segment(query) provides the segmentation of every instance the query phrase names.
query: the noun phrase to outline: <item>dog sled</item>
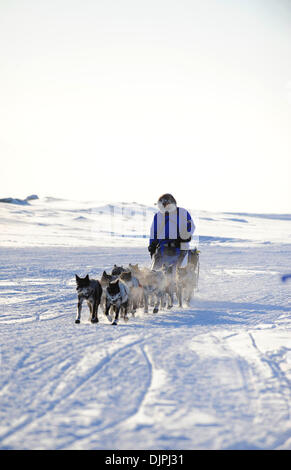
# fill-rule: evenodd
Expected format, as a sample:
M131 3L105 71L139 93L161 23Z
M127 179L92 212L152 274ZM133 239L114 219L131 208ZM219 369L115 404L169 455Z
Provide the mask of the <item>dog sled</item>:
M199 251L197 248L182 251L175 245L171 246L168 242L166 246L160 245L157 246L152 258L151 270L155 272L163 272L167 287L166 292L170 298L170 303L168 303L168 308L173 307L173 300L175 293L178 300L178 304L181 309L183 306L183 301L184 299L188 307L194 294L194 290L198 288L199 273L200 269Z
M185 267L189 264L197 266L198 271L199 273L199 251L197 248L185 250L180 250L180 244L175 240L173 241L167 241L167 243L157 243L153 250L155 250L152 255L152 261L150 269L153 270L157 270L161 269L164 265L168 266L172 266L176 268L181 267Z

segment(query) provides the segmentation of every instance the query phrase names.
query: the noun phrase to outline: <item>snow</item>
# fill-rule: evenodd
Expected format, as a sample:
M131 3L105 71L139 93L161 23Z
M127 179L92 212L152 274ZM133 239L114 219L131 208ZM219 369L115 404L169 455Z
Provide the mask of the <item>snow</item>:
M147 250L149 226L155 209L137 203L85 202L62 200L50 197L30 200L29 205L22 206L5 203L0 204L0 338L0 449L291 449L291 336L290 302L291 280L281 281L282 276L291 271L291 216L275 214L242 214L214 213L192 210L198 233L194 241L201 251L199 288L189 309L176 308L145 314L141 310L125 324L122 319L117 327L111 326L100 310L98 325L89 324L89 311L84 307L80 325L74 323L76 308L75 274L99 278L104 269L110 271L114 264L126 266L131 262L149 266L150 260Z

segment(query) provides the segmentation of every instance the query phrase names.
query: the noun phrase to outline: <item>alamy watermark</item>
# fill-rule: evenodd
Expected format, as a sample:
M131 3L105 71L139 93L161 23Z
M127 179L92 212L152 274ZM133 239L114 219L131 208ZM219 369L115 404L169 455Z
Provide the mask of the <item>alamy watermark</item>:
M91 234L95 239L122 240L143 240L146 244L149 240L151 235L150 230L153 222L154 216L159 210L156 208L134 203L121 203L117 204L108 204L103 206L90 209L91 230ZM199 218L197 213L191 209L187 209L192 218L195 226L195 230L192 236L191 245L198 246L199 242ZM188 220L184 217L179 217L180 233L187 233L187 226ZM170 238L177 238L177 231L174 235L170 234Z

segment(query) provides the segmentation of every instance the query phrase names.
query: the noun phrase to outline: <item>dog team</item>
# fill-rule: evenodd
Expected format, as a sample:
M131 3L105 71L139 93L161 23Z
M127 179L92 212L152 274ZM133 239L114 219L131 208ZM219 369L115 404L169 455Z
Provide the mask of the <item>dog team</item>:
M188 261L185 267L163 264L160 269L151 269L131 264L126 268L114 265L109 275L105 270L100 280L90 279L88 274L83 279L76 274L77 292L78 298L76 323L80 323L83 302L86 300L90 313L90 320L93 324L98 322L98 309L100 305L109 322L113 325L117 325L120 315L127 321L129 312L134 316L137 308L144 308L144 313L148 313L149 305L153 306L153 313L157 313L160 308L173 308L175 295L181 309L185 300L188 307L198 283L199 269L199 250L188 250Z

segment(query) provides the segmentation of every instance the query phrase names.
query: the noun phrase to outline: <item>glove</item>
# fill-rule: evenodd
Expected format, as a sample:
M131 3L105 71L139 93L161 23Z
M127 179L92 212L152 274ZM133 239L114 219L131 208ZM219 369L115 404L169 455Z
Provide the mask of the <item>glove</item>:
M156 248L158 244L158 242L154 242L156 241L152 242L148 247L148 251L150 252L151 259L156 250Z

